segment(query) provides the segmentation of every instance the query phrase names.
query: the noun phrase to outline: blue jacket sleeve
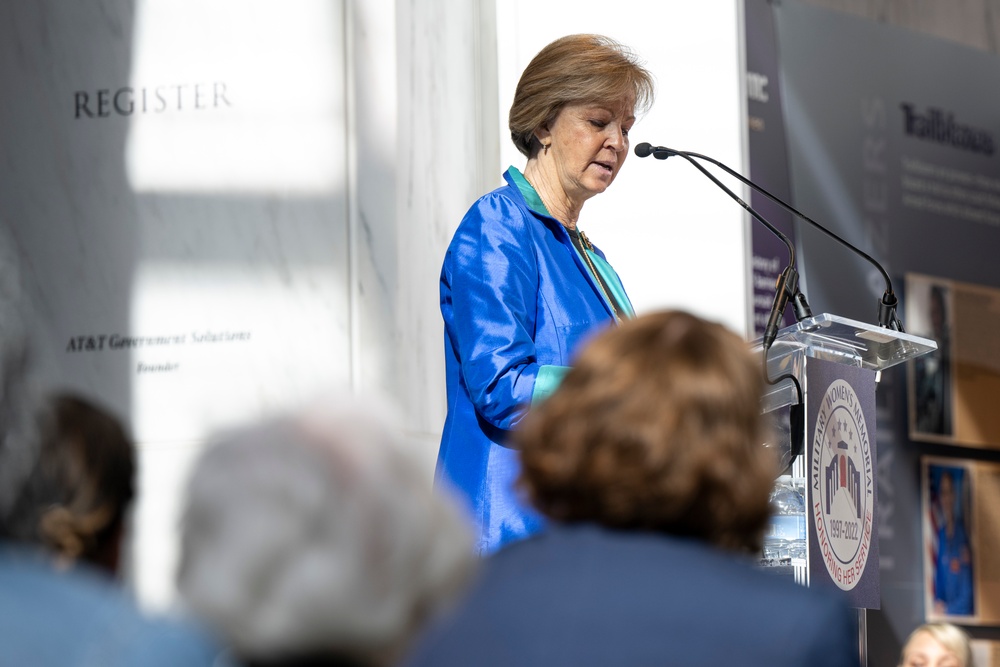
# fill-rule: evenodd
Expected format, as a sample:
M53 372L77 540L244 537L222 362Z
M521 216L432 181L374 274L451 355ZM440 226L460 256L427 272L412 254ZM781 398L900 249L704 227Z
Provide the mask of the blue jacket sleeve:
M442 304L447 334L459 359L462 379L478 414L496 427L509 430L519 421L530 402L539 368L534 341L537 296L539 287L537 260L530 226L534 221L526 218L527 214L503 196L493 195L482 198L464 218L449 249L442 275Z

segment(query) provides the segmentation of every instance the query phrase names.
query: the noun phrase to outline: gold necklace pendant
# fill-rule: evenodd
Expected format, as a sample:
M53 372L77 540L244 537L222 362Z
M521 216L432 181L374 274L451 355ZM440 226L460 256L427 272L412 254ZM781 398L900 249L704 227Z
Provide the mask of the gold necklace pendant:
M620 316L618 307L605 288L601 277L591 259L587 250L593 250L593 246L584 232L578 230L579 235L583 243L584 248L581 254L589 269L594 280L611 309L616 324L621 324L622 320Z

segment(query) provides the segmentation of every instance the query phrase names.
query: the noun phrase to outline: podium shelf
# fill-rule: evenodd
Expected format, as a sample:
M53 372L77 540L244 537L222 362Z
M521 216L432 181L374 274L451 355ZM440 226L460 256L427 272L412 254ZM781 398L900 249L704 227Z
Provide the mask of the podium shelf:
M780 330L769 354L769 359L778 359L797 352L813 357L879 371L889 368L905 361L937 349L937 343L933 340L830 314L820 314ZM762 346L761 339L753 342L753 350L760 351Z
M801 381L806 358L813 358L880 371L937 349L937 343L933 340L830 314L820 314L780 330L768 354L768 376L774 379L784 374L791 374ZM762 398L763 412L770 412L797 403L798 396L791 382L787 380L767 387ZM752 350L759 354L762 350L761 338L752 343Z

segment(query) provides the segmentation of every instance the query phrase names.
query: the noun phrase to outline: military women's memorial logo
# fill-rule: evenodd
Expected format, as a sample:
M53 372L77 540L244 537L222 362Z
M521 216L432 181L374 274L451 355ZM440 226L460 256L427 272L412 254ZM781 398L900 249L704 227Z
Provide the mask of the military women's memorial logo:
M837 379L828 388L819 407L812 443L811 475L812 493L812 514L820 551L815 557L821 558L832 579L842 590L849 591L856 586L865 570L871 545L874 506L873 469L869 432L861 402L851 385L843 379Z

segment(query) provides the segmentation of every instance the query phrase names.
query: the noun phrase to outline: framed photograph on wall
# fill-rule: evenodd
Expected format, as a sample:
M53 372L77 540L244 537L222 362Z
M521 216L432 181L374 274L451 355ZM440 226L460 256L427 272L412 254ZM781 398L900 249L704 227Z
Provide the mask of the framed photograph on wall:
M940 620L969 625L1000 625L1000 464L939 457L922 457L922 508L925 616L929 621Z
M973 550L970 536L973 528L970 507L970 471L963 463L945 460L926 460L924 468L924 520L926 585L925 606L929 617L971 617L975 615L975 589L973 583L975 567Z
M910 361L908 377L909 435L912 440L942 444L951 444L987 449L1000 449L1000 412L995 407L1000 399L1000 340L995 333L1000 327L1000 289L916 274L906 274L905 286L907 332L936 340L939 349Z
M910 376L910 426L911 438L936 441L940 439L950 441L954 435L953 416L953 378L951 370L952 291L948 282L912 277L907 278L907 290L908 325L911 332L933 339L938 345L938 350L913 359Z

